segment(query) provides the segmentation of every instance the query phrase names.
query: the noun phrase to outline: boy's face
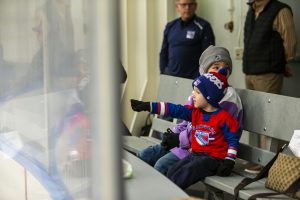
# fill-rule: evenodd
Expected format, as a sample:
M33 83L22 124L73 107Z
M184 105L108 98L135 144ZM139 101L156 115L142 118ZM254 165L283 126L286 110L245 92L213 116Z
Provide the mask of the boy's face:
M222 61L218 62L215 62L208 68L207 73L216 72L223 67L228 68L228 64ZM228 72L227 79L230 75Z
M189 20L190 18L194 16L197 6L197 4L195 0L177 0L176 3L176 9L177 11L180 15L182 20L185 21Z
M200 91L195 85L192 93L193 95L193 99L194 107L197 108L202 108L202 109L206 107L208 104L209 106L209 104L204 97Z

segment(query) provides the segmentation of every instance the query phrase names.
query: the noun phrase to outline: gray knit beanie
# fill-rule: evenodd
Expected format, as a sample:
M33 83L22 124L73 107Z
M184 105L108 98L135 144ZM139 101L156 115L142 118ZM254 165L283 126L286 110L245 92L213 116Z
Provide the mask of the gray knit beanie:
M207 71L211 65L215 62L223 61L223 62L227 63L230 75L232 71L232 62L229 51L225 48L221 47L217 47L212 45L210 45L202 54L199 60L199 71L200 75L204 75L202 74L207 73Z

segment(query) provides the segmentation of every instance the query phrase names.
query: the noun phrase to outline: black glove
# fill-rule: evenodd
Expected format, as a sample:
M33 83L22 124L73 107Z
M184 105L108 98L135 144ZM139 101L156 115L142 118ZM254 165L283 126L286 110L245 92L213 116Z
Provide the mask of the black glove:
M131 102L131 106L134 111L138 112L145 111L149 111L150 113L150 102L145 102L132 99L130 100Z
M234 161L229 159L226 159L222 162L224 163L220 165L217 170L217 175L220 176L224 176L222 177L229 176L231 172L234 167L235 162Z
M179 134L174 133L169 127L166 132L163 135L161 145L167 149L165 150L169 150L175 147L178 147L179 145Z

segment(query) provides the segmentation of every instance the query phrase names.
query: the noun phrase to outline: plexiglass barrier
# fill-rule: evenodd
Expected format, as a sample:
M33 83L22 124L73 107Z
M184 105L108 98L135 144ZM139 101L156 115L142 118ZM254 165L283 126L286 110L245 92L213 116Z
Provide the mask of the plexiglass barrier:
M92 119L90 114L94 112L94 104L89 99L94 97L91 91L95 92L97 87L91 87L91 78L97 78L96 73L91 77L92 66L98 64L90 60L97 53L95 48L91 50L89 43L93 43L93 37L88 39L90 35L89 8L92 1L78 0L28 0L24 1L12 0L1 0L0 5L0 113L0 149L3 154L20 165L25 171L37 179L48 194L43 198L56 200L65 199L94 199L92 183L93 171L91 159L94 151L91 147L92 140L99 137L92 134L94 130L100 130L91 124L98 119ZM16 181L24 182L24 192L21 199L32 200L39 199L27 191L30 184L25 176ZM5 199L5 195L0 193L0 199ZM101 116L101 114L93 115L94 117ZM106 162L105 158L98 158ZM12 169L10 173L15 173Z

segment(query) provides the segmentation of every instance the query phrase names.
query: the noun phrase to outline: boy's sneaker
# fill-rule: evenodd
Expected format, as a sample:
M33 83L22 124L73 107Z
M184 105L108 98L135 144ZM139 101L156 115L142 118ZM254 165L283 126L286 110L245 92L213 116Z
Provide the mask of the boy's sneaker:
M252 174L258 174L262 169L264 167L258 164L253 164L255 165L252 165L246 168L245 171Z

